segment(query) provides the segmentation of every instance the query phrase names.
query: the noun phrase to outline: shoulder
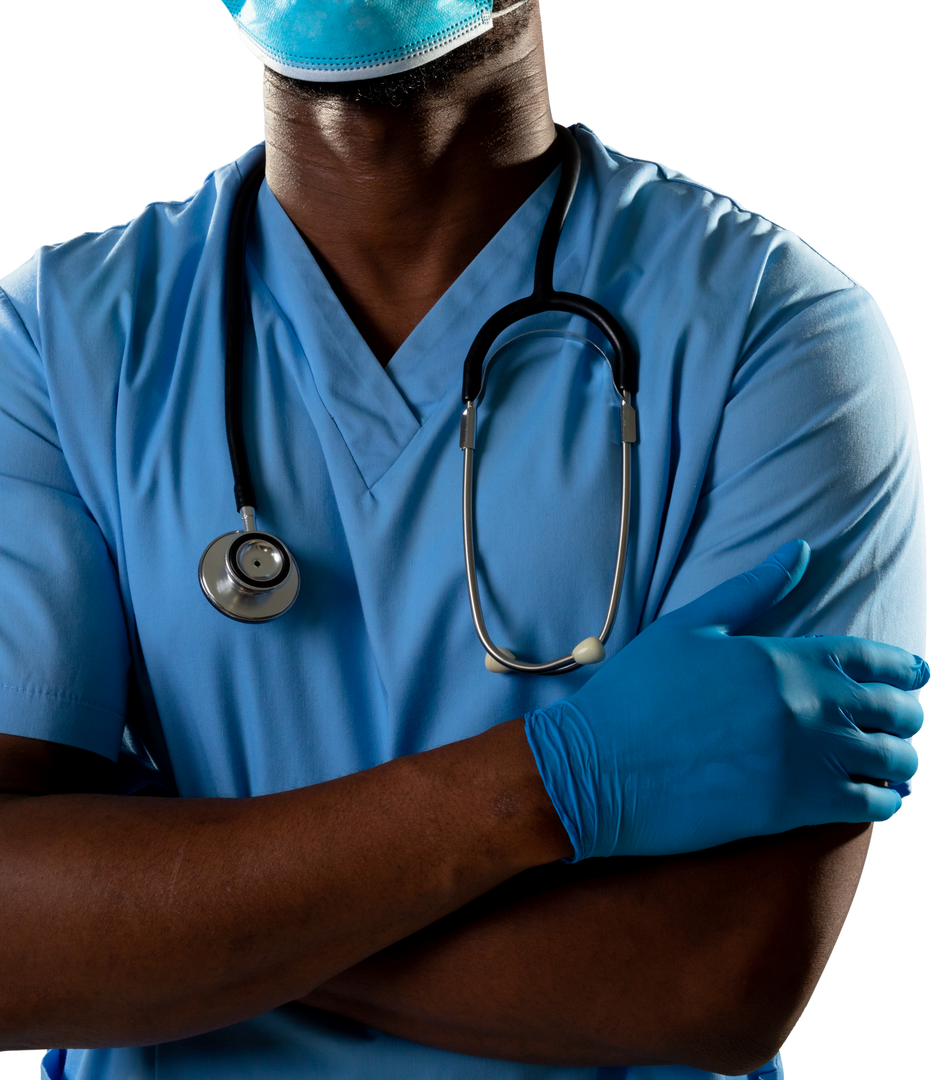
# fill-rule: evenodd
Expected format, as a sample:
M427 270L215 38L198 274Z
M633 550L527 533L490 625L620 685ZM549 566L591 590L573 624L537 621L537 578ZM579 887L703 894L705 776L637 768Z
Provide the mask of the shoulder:
M579 246L591 260L586 281L627 323L639 345L642 361L659 370L693 372L707 401L715 400L721 408L749 380L760 376L771 383L777 367L791 373L792 394L818 395L841 387L846 394L881 379L893 384L896 398L903 395L904 379L895 346L878 308L867 291L791 231L742 206L739 202L660 164L628 157L603 145L591 132L581 126L575 129L582 149L587 242Z
M200 266L223 255L232 205L244 171L251 165L258 151L254 149L240 159L211 173L197 192L184 202L154 202L129 223L98 233L88 233L61 244L40 248L30 261L0 281L7 316L0 324L0 334L5 335L15 327L28 334L39 353L53 362L59 349L69 354L88 351L100 356L105 343L113 344L133 333L167 303L176 305L192 288Z
M581 124L575 128L590 181L591 201L588 209L595 237L608 238L615 257L636 268L638 276L652 281L659 276L668 283L670 293L680 290L700 294L705 311L741 308L750 320L754 312L809 301L842 290L859 290L854 281L788 229L741 205L738 201L660 163L629 157L605 145Z

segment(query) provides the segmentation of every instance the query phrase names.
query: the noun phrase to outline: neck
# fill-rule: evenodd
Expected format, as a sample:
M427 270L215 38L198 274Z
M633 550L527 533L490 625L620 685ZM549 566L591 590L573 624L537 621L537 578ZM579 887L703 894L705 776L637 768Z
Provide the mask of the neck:
M348 95L307 94L267 72L265 94L268 183L287 214L305 238L366 341L384 365L421 319L556 164L553 152L555 133L549 108L539 16L535 11L525 30L483 62L434 89L428 86L396 106L352 101Z

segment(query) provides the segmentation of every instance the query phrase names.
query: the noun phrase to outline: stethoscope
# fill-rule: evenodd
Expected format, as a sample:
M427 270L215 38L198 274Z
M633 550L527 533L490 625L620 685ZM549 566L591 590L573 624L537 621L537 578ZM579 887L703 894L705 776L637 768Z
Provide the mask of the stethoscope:
M577 140L566 128L556 128L563 151L563 166L557 193L545 225L537 253L533 293L502 308L486 322L477 335L464 363L460 444L463 454L462 513L466 576L473 624L484 649L487 670L543 675L562 674L605 659L605 645L616 619L624 576L630 521L631 445L637 438L636 416L631 399L636 390L636 356L626 333L615 317L597 302L576 294L555 291L553 283L555 260L560 237L578 185L581 157ZM586 342L607 361L620 403L621 479L621 511L616 559L607 613L599 636L584 639L568 654L547 663L524 662L493 642L485 625L477 576L473 516L476 419L488 372L501 350L488 356L500 335L519 322L551 311L579 316L597 328L608 344L608 354L590 339L558 330L560 336ZM243 435L242 377L245 294L245 251L248 220L266 171L264 154L240 187L232 213L226 271L225 419L235 498L244 529L222 535L206 547L199 564L199 581L208 600L222 614L245 623L265 622L284 614L295 602L300 586L299 569L283 541L255 528L255 497ZM520 337L548 336L553 330L532 330Z

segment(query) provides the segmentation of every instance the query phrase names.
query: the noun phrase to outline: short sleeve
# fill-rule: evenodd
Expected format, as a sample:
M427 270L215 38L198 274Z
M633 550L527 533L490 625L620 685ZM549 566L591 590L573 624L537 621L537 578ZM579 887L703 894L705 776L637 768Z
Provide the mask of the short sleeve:
M126 624L114 565L102 534L81 497L61 449L39 348L9 296L0 290L0 503L3 522L0 537L0 732L80 747L117 760L124 724L129 662Z
M679 607L718 582L752 567L785 541L801 537L812 546L812 562L799 588L752 630L794 636L813 633L850 634L889 642L919 653L924 649L925 592L924 533L920 472L912 406L904 371L886 324L870 296L789 234L774 246L763 272L691 528L663 603L664 612Z

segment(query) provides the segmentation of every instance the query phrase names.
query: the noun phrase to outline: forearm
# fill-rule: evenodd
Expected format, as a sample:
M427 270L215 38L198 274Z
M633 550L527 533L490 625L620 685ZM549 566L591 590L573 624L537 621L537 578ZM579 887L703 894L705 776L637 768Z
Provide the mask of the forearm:
M157 800L78 795L8 797L0 802L0 971L0 1049L52 1045L108 1046L154 1043L224 1026L299 997L345 968L428 925L524 869L570 854L567 839L545 795L519 722L501 725L478 737L311 788L261 798L238 800Z
M562 884L549 872L532 872L455 915L334 978L304 1001L410 1039L464 1053L536 1063L585 1066L673 1062L734 1074L760 1065L777 1051L809 998L839 932L856 887L868 843L868 828L830 825L671 860L598 860L565 870Z

